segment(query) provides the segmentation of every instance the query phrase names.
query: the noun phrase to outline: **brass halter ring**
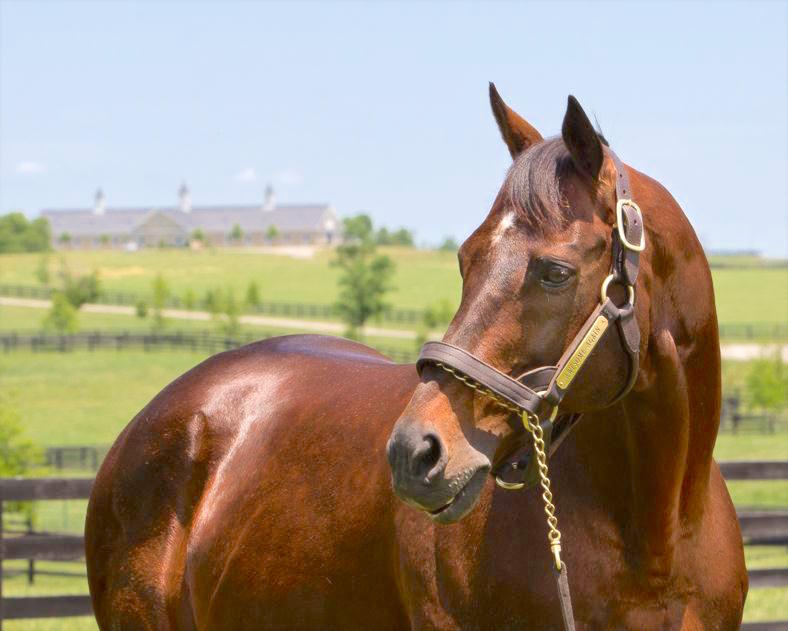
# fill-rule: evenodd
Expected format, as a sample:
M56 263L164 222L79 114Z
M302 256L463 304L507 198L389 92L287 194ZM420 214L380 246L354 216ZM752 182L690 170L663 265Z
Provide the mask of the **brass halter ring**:
M525 487L526 483L524 482L509 482L500 477L500 475L495 475L494 480L495 478L496 485L505 490L519 490ZM556 405L552 410L551 414L548 420L552 423L556 419L558 412L558 408ZM519 468L517 462L513 462L508 464L511 470L518 470ZM524 423L527 434L531 431L528 426ZM545 390L539 392L540 396L547 391ZM536 457L535 452L532 457Z
M608 299L607 291L611 282L617 279L617 275L614 273L610 273L604 280L601 287L600 297L603 304ZM630 284L626 285L628 294L628 301L630 305L634 305L635 295L634 287Z

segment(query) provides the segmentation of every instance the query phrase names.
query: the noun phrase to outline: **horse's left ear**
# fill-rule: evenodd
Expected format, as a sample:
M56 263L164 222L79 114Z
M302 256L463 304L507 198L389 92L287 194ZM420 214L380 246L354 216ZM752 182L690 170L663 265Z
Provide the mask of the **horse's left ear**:
M572 157L574 163L582 172L593 180L598 178L603 163L604 155L601 141L586 114L575 97L571 95L568 98L567 110L562 125L562 138Z

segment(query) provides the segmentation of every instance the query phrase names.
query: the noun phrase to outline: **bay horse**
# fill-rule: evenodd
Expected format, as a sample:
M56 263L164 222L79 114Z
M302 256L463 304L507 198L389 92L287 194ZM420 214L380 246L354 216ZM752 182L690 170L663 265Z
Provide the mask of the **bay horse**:
M469 380L434 363L399 365L358 342L319 336L288 336L259 342L211 357L167 386L125 427L100 468L89 505L85 531L88 577L95 614L101 629L221 630L242 629L559 629L561 622L540 488L512 492L497 487L492 476L520 449L528 456L528 433L517 430L517 416ZM617 176L626 174L642 214L646 244L631 299L638 347L626 353L620 336L608 335L589 353L554 422L575 422L550 458L549 469L577 629L738 629L748 586L737 516L713 455L720 407L720 355L711 276L702 248L678 204L659 183L617 161L571 96L560 136L547 139L504 103L491 83L492 111L514 162L485 220L459 249L462 302L443 339L509 379L540 366L555 366L599 301L599 288L612 266ZM628 289L616 283L610 295L625 306ZM630 385L627 358L637 357L636 376Z

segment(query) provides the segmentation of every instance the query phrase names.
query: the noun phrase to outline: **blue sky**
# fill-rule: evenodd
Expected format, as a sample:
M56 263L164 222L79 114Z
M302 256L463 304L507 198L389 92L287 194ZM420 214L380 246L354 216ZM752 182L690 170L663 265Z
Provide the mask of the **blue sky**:
M485 216L510 162L488 110L487 81L494 80L507 102L546 135L558 133L568 93L576 95L589 113L594 113L621 159L661 181L682 205L707 248L757 248L775 257L788 255L788 50L788 6L785 2L493 4L457 3L370 3L8 2L0 3L0 210L21 209L33 217L43 207L88 206L98 185L104 189L110 205L173 205L180 181L189 183L194 203L258 202L267 181L272 181L281 202L329 201L344 215L366 210L380 223L414 228L420 241L438 242L445 234L464 239Z

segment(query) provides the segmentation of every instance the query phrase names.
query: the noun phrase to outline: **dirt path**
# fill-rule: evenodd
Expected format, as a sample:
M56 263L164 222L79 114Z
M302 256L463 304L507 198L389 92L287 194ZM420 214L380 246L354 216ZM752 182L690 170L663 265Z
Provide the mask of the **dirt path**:
M347 328L342 324L334 322L248 315L238 317L241 323L264 327L296 329L342 335ZM788 344L727 343L720 346L723 359L747 361L780 352L783 363L788 363ZM363 332L365 336L414 340L418 334L414 331L369 327L365 327ZM116 305L94 304L85 304L81 310L88 313L118 314L131 316L135 315L135 307ZM209 321L213 318L208 312L171 309L166 309L162 312L166 318L199 321ZM44 309L50 306L50 301L46 300L0 297L0 305Z

